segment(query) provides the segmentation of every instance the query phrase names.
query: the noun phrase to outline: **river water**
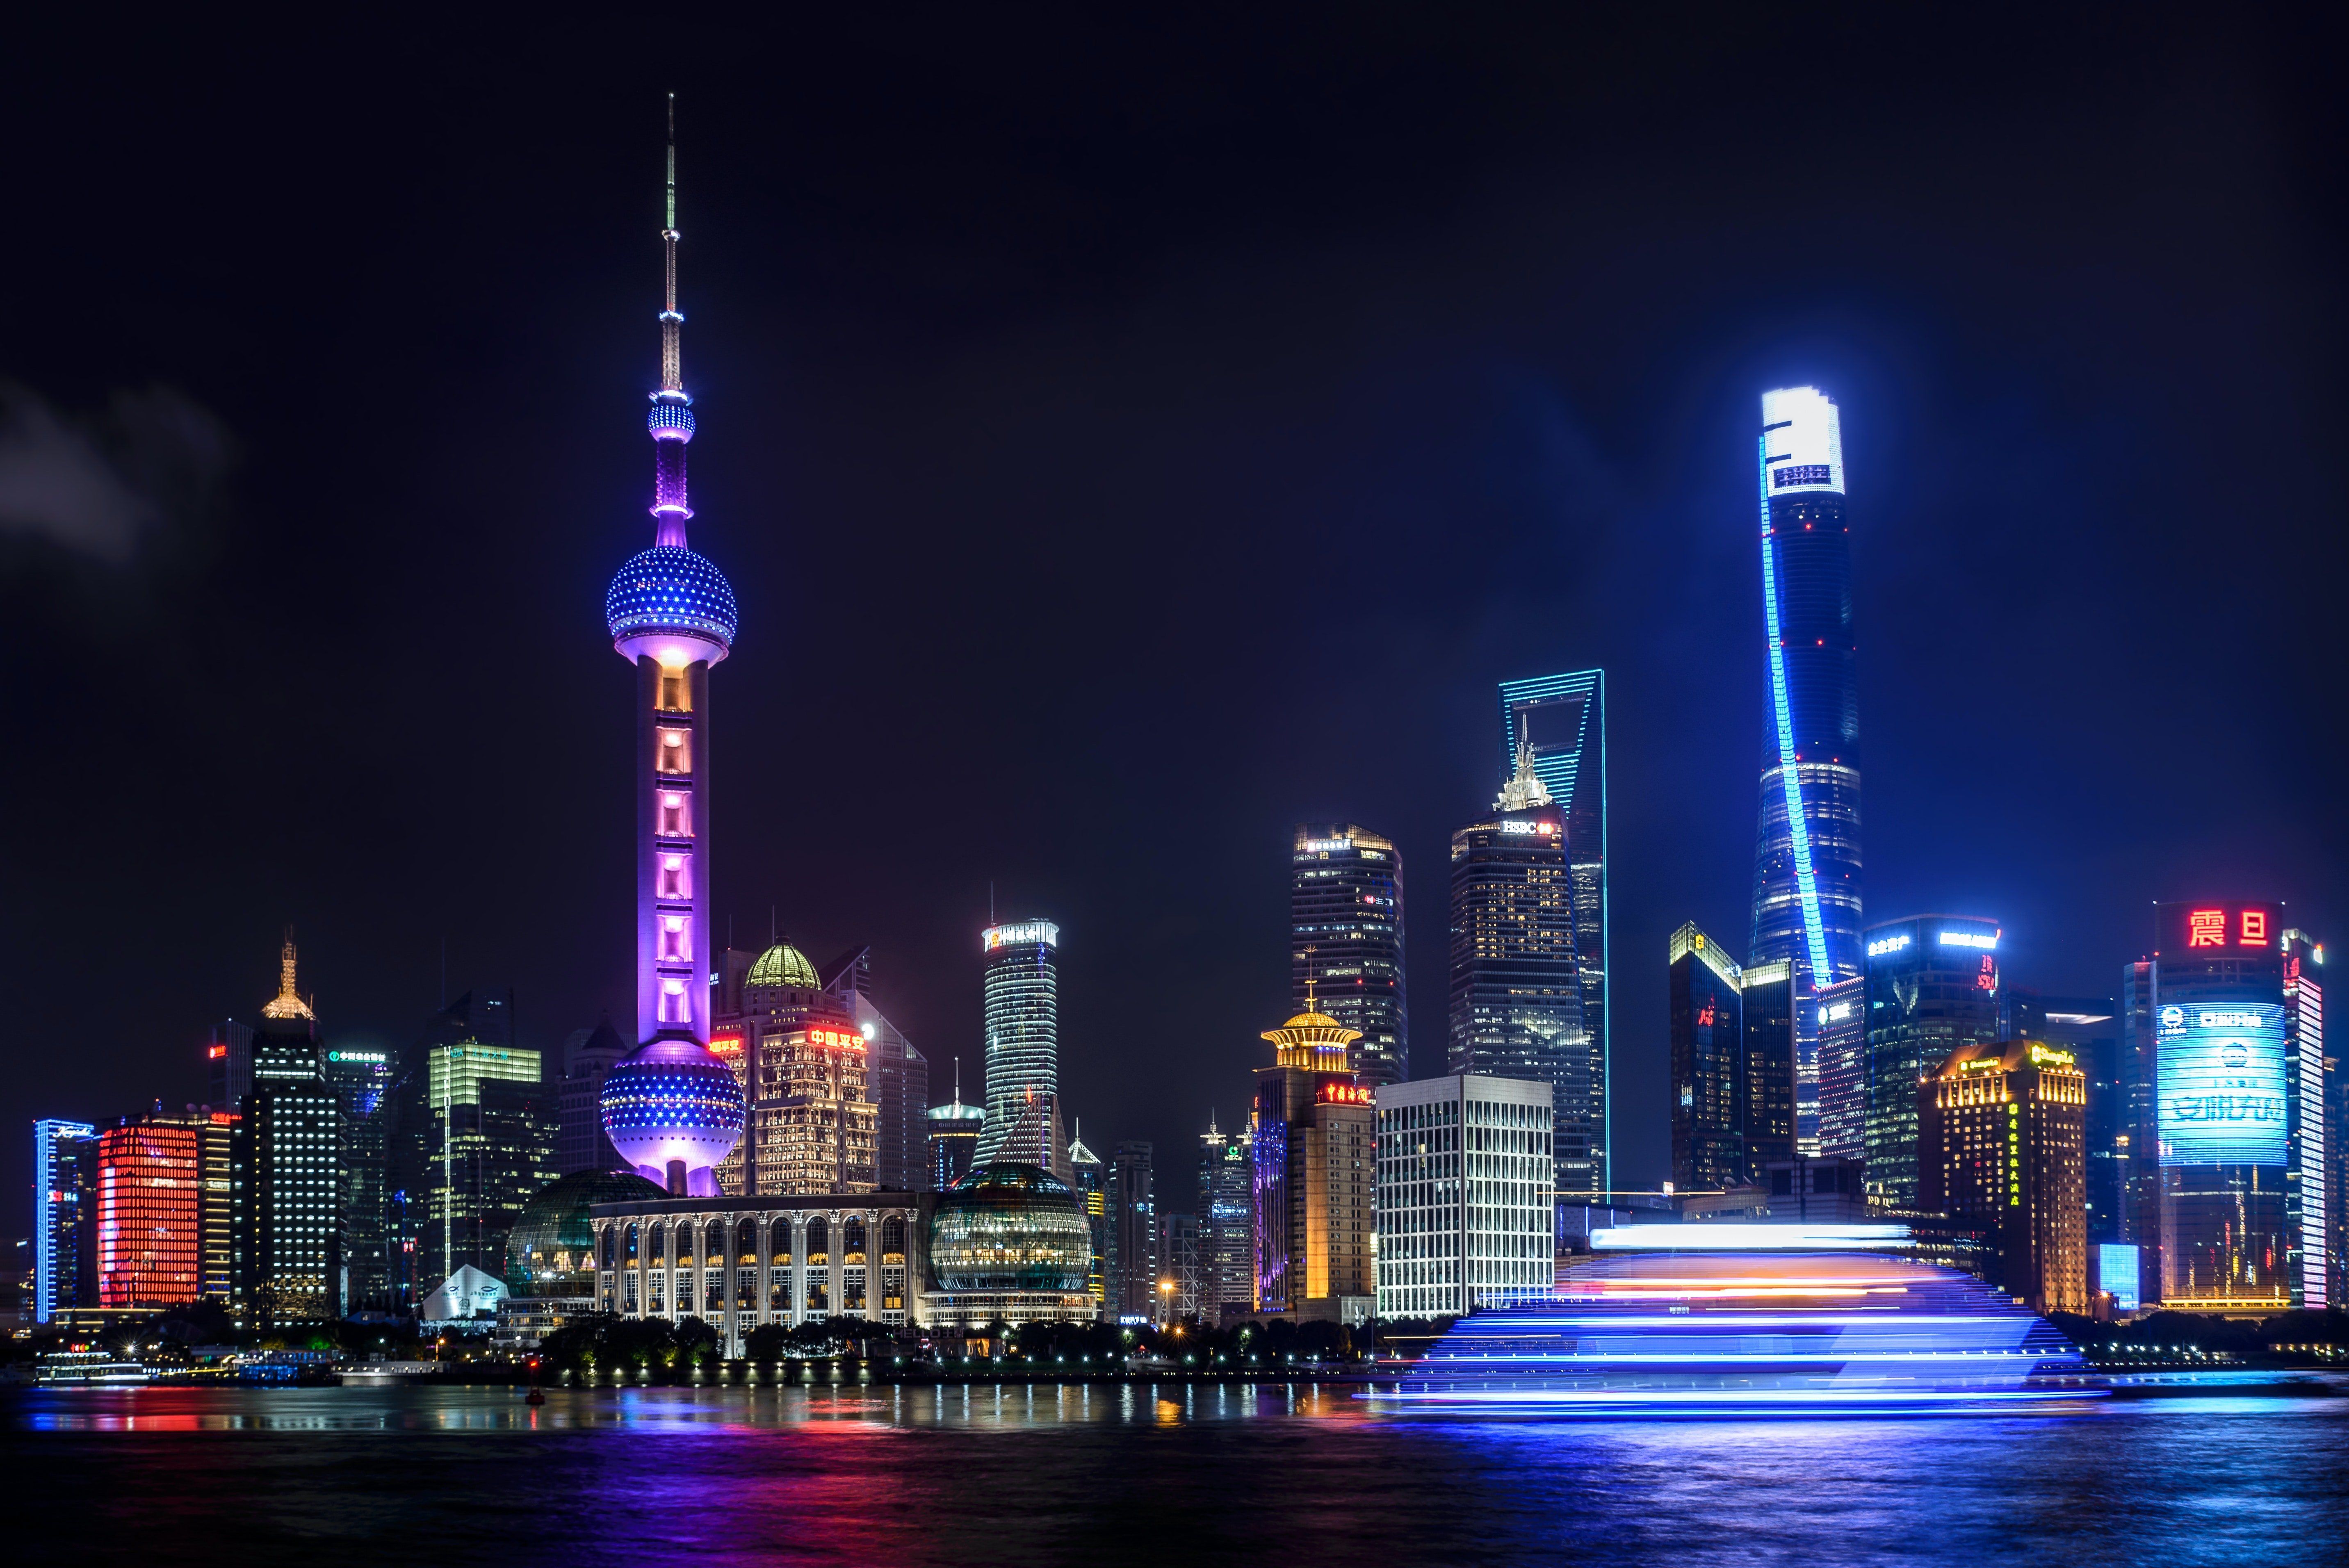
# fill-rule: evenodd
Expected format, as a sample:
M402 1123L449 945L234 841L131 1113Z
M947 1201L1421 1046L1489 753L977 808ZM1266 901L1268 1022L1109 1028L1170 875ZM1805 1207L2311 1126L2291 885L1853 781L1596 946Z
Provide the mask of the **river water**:
M1865 1421L1634 1421L1516 1424L1404 1420L1371 1414L1343 1387L1256 1384L554 1390L535 1408L517 1390L474 1388L18 1391L0 1400L11 1561L34 1562L255 1562L684 1565L753 1563L858 1564L1378 1563L1840 1564L2310 1565L2349 1563L2349 1398L2193 1398L2100 1405L2070 1415Z

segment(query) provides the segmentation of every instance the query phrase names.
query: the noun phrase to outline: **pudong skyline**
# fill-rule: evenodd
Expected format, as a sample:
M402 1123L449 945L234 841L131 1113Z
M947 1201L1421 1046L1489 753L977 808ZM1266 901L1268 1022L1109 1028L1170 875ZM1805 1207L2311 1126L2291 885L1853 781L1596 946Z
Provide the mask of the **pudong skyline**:
M698 505L756 634L723 666L712 942L765 933L770 905L816 955L876 940L874 984L911 1037L976 1076L980 1001L967 979L986 888L1065 927L1063 1086L1087 1124L1177 1143L1257 1055L1247 1022L1285 1016L1281 975L1259 968L1292 824L1325 816L1392 831L1413 868L1440 865L1444 833L1490 798L1493 680L1568 667L1609 671L1619 1079L1661 1052L1661 985L1640 956L1684 917L1735 944L1746 924L1762 681L1753 437L1759 390L1813 385L1837 397L1857 485L1853 587L1863 613L1869 913L1997 908L2018 970L2087 993L2143 940L2142 905L2218 877L2285 897L2319 931L2337 858L2311 764L2328 706L2293 599L2314 576L2204 552L2198 519L2251 504L2303 555L2305 454L2243 438L2251 399L2171 419L2186 366L2207 385L2273 386L2258 338L2205 335L2195 299L2259 299L2268 263L2230 252L2197 273L2116 194L2069 230L2106 273L2184 303L2156 364L2109 312L1997 266L1947 199L1995 174L2033 211L2054 179L1997 124L1962 178L1940 161L1855 205L1834 246L1754 197L1727 207L1755 241L1737 260L1676 251L1656 281L1610 287L1605 253L1503 243L1516 206L1396 222L1332 190L1367 237L1340 243L1338 289L1404 285L1395 244L1428 246L1427 332L1387 313L1344 322L1278 263L1242 266L1238 314L1164 256L1164 235L1257 234L1253 218L1164 182L1085 188L1130 226L1104 253L1069 250L1079 287L1020 293L1020 250L903 180L916 135L776 164L807 112L719 94L708 145L689 139ZM20 949L29 972L86 978L91 960L64 944L134 912L174 938L123 981L144 1024L120 1049L160 1086L202 1020L246 1004L288 919L300 927L326 1028L396 1043L450 988L512 982L542 1043L633 1008L633 875L577 848L625 838L635 802L598 783L634 755L633 718L580 614L641 539L642 438L613 424L616 397L657 387L641 321L659 202L653 85L535 129L543 97L479 104L474 211L491 224L463 263L398 236L450 210L441 167L409 171L421 123L398 108L375 131L333 116L300 148L275 228L303 252L253 307L250 357L172 318L118 215L58 224L58 263L109 298L71 337L23 323L10 372L78 418L159 379L211 410L244 449L189 593L152 554L97 573L92 701L45 717L67 744L145 762L95 771L85 862L29 841L25 864L59 900ZM2210 692L2197 746L2248 759L2228 799L2114 759L2122 735L2156 733L2168 692ZM268 723L272 806L256 813L232 769L171 768ZM63 1112L107 1087L67 1056L29 1065L25 1090ZM1162 1112L1130 1065L1196 1055L1197 1090ZM27 645L69 645L68 597L17 600ZM495 418L495 438L449 440L450 368ZM1050 189L992 132L969 144L1008 193ZM361 223L313 148L347 150L376 193ZM1659 152L1640 166L1643 189L1685 193L1704 159ZM261 682L246 662L255 624L303 650ZM1197 970L1136 1007L1134 977L1172 951ZM1659 1173L1660 1129L1620 1136L1629 1183ZM1991 493L1956 480L1991 460L2035 476ZM919 240L895 240L858 191L884 192ZM108 189L109 142L61 155ZM30 993L28 1029L67 1028L47 989ZM914 269L916 255L946 254L968 297ZM1950 722L1961 706L1995 717L1999 746ZM1501 273L1467 304L1468 257L1497 258ZM812 727L869 713L874 743ZM198 212L191 253L232 252ZM1624 336L1589 335L1602 297ZM342 350L308 324L353 320ZM1625 242L1665 232L1630 211Z

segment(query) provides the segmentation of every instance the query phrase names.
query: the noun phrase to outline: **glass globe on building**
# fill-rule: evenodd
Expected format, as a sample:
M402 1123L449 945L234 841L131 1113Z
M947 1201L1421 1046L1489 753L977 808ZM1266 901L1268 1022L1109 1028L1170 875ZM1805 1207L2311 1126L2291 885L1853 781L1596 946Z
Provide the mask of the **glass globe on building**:
M600 1110L605 1128L616 1151L637 1173L682 1195L718 1196L714 1170L740 1141L748 1118L744 1094L730 1066L692 1039L669 1037L651 1040L614 1066L601 1086Z
M651 1201L666 1197L664 1188L630 1171L588 1171L566 1175L541 1189L526 1202L507 1241L504 1276L512 1297L591 1302L595 1294L595 1267L589 1211L594 1204Z
M1092 1230L1076 1194L1069 1185L1040 1167L1012 1161L998 1161L973 1170L939 1195L931 1223L930 1268L938 1290L957 1294L1067 1294L1084 1290L1092 1261Z

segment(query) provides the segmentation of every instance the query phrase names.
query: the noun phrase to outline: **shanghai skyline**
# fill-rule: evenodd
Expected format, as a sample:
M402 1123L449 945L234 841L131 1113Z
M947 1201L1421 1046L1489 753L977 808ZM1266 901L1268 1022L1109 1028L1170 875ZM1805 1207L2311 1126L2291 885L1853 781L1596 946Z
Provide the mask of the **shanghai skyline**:
M1744 931L1764 711L1751 440L1763 389L1816 385L1843 410L1866 772L1866 920L1940 910L1997 919L2015 984L2094 995L2151 944L2155 899L2274 894L2317 936L2332 927L2345 846L2326 788L2340 712L2325 608L2338 458L2312 439L2341 402L2334 192L2239 177L2293 154L2282 124L2153 110L2130 70L2186 80L2184 54L2119 60L2075 113L2131 108L2093 136L1958 86L1874 146L1835 136L1832 94L1789 114L1794 144L1864 200L1823 221L1739 185L1734 91L1675 132L1630 139L1488 59L1357 46L1332 76L1281 66L1328 113L1229 127L1174 89L1131 121L1081 93L1040 124L982 91L859 142L854 71L786 110L705 66L678 73L705 524L752 627L722 677L713 944L762 946L771 919L817 959L871 943L875 992L930 1062L933 1094L980 1078L978 932L990 912L1061 926L1062 1098L1096 1132L1187 1149L1214 1109L1229 1127L1288 995L1287 843L1297 822L1349 820L1395 838L1404 854L1415 1075L1441 1070L1444 841L1492 796L1495 684L1572 668L1608 670L1618 1184L1651 1187L1664 1172L1665 936L1681 922ZM329 1038L407 1044L446 989L510 984L535 1046L629 1008L628 723L593 605L643 529L640 389L650 390L657 89L616 71L585 92L442 90L393 115L388 81L340 108L299 88L324 136L288 147L266 213L216 210L191 171L256 129L228 114L179 147L146 147L173 100L128 104L26 181L58 254L12 253L20 298L66 276L81 308L17 324L7 340L0 497L18 726L86 765L60 824L47 775L18 774L10 859L22 885L58 890L8 912L26 1037L88 1043L17 1057L8 1114L107 1116L200 1094L203 1028L268 999L280 927L293 923ZM1454 117L1416 161L1370 86L1396 71L1454 107L1497 86L1493 122ZM1721 87L1704 66L1650 62L1667 97ZM1756 243L1687 239L1698 215ZM93 1039L89 996L120 997Z

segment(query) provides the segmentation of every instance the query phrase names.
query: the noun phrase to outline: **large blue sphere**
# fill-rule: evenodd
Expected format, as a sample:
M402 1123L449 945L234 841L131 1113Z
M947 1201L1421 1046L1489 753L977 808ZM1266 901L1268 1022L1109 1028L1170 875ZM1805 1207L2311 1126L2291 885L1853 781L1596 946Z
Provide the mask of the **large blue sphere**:
M606 597L607 625L616 641L626 636L666 630L689 632L713 638L730 649L739 627L736 600L726 579L708 559L683 546L656 545L629 559L615 576Z
M740 1142L747 1121L745 1099L732 1068L701 1045L687 1039L657 1039L639 1047L611 1068L601 1088L599 1110L605 1131L621 1158L636 1170L665 1171L671 1161L683 1161L688 1171L719 1164Z

